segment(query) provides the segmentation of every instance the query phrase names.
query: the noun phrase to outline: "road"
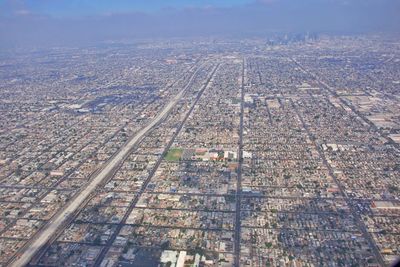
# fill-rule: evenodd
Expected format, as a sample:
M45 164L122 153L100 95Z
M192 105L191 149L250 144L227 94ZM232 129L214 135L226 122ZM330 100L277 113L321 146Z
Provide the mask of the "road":
M357 116L363 121L367 124L379 134L388 142L395 146L395 147L400 148L400 145L397 143L386 134L372 122L368 119L358 110L350 103L346 101L336 93L335 89L333 88L325 82L321 80L318 76L307 69L301 64L297 61L295 59L291 58L292 62L294 62L303 72L304 73L309 75L313 78L320 84L322 88L327 90L331 95L335 97L345 106L350 109ZM366 90L364 92L367 94Z
M33 241L25 248L21 255L12 262L9 266L18 267L27 265L34 256L50 239L53 235L57 233L58 229L63 226L64 222L68 219L69 215L72 215L90 195L113 171L115 167L119 165L129 153L134 146L155 126L163 120L171 111L181 98L187 89L192 83L198 72L201 68L198 68L192 75L186 85L163 109L146 127L141 130L134 136L124 146L115 156L112 160L108 162L104 168L99 172L79 194L48 224L35 236Z
M162 154L159 158L145 181L142 186L140 190L135 196L127 210L124 216L114 232L108 241L105 248L102 249L93 266L99 266L106 256L106 255L120 232L125 224L131 213L136 206L139 199L144 192L167 153L173 144L176 138L181 131L184 125L192 112L199 101L203 93L209 85L219 66L218 63L213 69L205 84L204 84L202 88L197 95L197 97L177 129L165 148ZM184 227L188 230L190 228Z
M344 188L340 182L337 178L331 166L327 161L325 156L319 145L314 140L313 142L324 164L328 169L330 175L334 181L337 185L341 193L348 205L350 209L361 232L366 240L369 244L374 254L377 261L380 266L385 266L384 260L377 245L368 231L367 227L363 220L358 212L359 211L357 207L353 202L355 199L349 196ZM335 89L330 86L325 82L320 79L316 74L307 69L301 64L294 59L291 59L303 72L309 75L317 81L322 88L329 92L332 96L337 97L342 104L350 109L357 116L366 123L373 129L390 143L399 148L399 145L381 131L375 124L370 121L360 112L352 105L345 101L336 93ZM310 138L311 137L311 133L309 129L305 123L298 110L296 110L297 113ZM293 103L292 101L292 105L295 106Z
M242 74L240 92L240 96L241 100L240 105L240 118L239 135L239 139L238 160L239 158L237 173L237 179L236 202L236 212L235 221L234 250L235 258L234 267L240 267L240 242L241 236L240 238L241 232L241 203L242 191L241 180L242 176L243 154L243 138L244 116L244 90L245 68L245 59L243 59L242 68Z
M340 192L347 204L354 218L356 224L365 239L369 244L370 248L371 248L374 255L380 266L385 266L383 258L379 251L379 249L375 243L364 222L360 215L357 211L357 209L353 203L353 200L348 195L345 189L335 174L333 169L326 159L325 155L320 146L316 141L312 139L312 133L310 129L304 120L299 110L291 98L291 103L297 115L308 135L313 144L317 151L324 165L328 170L329 174L337 186Z

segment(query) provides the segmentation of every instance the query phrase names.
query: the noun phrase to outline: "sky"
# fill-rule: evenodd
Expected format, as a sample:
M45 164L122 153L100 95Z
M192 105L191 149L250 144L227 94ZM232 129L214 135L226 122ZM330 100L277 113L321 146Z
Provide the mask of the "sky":
M89 15L103 15L119 13L138 12L156 12L164 9L177 8L175 9L190 8L209 8L207 7L217 8L238 6L251 3L253 0L28 0L24 1L8 0L1 0L8 5L12 4L14 1L14 5L19 4L21 9L25 9L38 14L44 14L61 17L73 17Z
M307 32L338 34L371 33L400 33L400 0L0 0L0 47L75 45L81 45L112 40L128 39L182 37L223 37L227 36L242 37L265 36L272 33Z

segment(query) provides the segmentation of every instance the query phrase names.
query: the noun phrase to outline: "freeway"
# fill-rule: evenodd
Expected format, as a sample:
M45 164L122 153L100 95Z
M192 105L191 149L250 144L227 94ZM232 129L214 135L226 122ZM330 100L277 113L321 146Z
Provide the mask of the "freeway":
M26 266L34 256L51 238L64 224L69 218L72 215L80 208L82 203L95 191L98 186L112 174L116 166L119 166L122 161L128 156L132 148L139 143L146 134L148 134L151 129L162 121L173 109L189 87L190 87L194 79L201 68L200 66L191 76L187 84L162 110L149 124L133 136L121 149L88 184L77 196L68 203L66 207L41 230L34 237L32 242L28 243L20 255L9 266Z
M161 164L162 161L171 147L179 133L180 133L184 125L193 111L195 107L199 101L203 93L208 87L211 81L220 65L218 63L212 70L210 75L200 91L198 93L194 102L184 117L182 122L179 125L177 129L165 148L162 154L159 158L145 181L142 186L140 190L130 204L130 205L124 216L116 229L108 241L107 246L103 249L101 251L95 262L94 266L99 266L106 256L106 255L120 232L125 224L127 220L134 208L136 208L137 203L141 195L142 195Z

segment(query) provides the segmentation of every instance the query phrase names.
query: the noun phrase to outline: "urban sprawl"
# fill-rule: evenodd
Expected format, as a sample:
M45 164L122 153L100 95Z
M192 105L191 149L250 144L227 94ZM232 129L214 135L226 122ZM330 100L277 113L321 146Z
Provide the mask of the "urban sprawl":
M276 40L160 40L156 42L114 43L94 47L23 51L15 54L1 53L0 59L0 266L226 266L389 266L400 254L400 40L378 36L339 37L320 36L299 41L287 37Z

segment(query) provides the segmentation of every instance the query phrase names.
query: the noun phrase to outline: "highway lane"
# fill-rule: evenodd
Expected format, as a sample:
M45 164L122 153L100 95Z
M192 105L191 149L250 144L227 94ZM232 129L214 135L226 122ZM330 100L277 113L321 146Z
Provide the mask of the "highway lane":
M57 233L58 229L63 226L68 219L95 190L103 181L109 177L109 174L113 172L114 168L120 164L124 160L131 150L150 130L164 119L171 111L191 85L201 67L199 67L192 75L186 85L163 109L146 127L141 130L134 136L124 146L115 156L89 183L84 190L69 203L67 205L58 215L38 233L35 236L33 241L23 250L21 255L9 265L14 267L27 265L34 256L50 239L53 235Z

